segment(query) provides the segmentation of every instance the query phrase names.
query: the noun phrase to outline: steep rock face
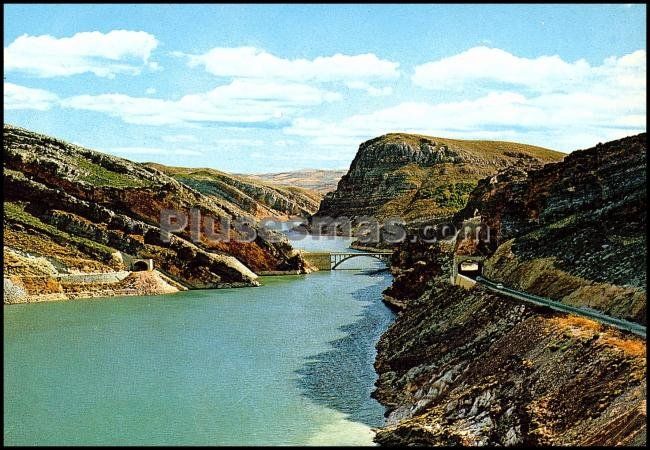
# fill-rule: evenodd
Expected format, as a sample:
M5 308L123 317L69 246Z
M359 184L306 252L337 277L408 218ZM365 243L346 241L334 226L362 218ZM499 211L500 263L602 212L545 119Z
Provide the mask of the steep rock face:
M478 213L485 223L497 232L493 247L511 238L576 215L585 213L608 219L607 214L613 215L612 219L640 218L639 209L645 205L646 132L638 135L598 145L589 149L572 152L559 164L549 164L538 170L509 170L492 177L481 180L469 198L466 207L457 214L457 219L469 218ZM616 209L619 214L611 214Z
M442 278L451 273L451 268L453 264L453 255L442 242L426 243L408 239L395 249L391 258L391 272L393 276L393 282L384 292L384 300L391 306L399 310L404 309L409 302L418 298L426 292L431 281L437 278Z
M392 216L398 216L410 221L425 218L449 216L464 206L469 194L480 179L506 167L513 166L529 167L561 159L563 154L538 147L514 143L490 141L465 141L414 135L392 133L370 140L361 144L347 174L342 177L336 190L327 194L315 216L346 217L372 216L382 219Z
M237 216L237 212L215 202L201 193L158 171L130 161L96 152L5 124L3 144L4 170L4 245L7 249L34 257L45 258L59 272L122 270L127 267L120 254L144 258L153 258L157 267L185 285L196 288L255 284L255 274L249 270L294 270L302 268L302 262L286 241L271 242L258 235L253 242L237 241L237 232L233 232L229 241L205 240L193 243L188 229L174 234L168 242L162 242L159 225L161 209L172 209L185 212L197 207L203 217L232 218ZM14 259L15 266L5 260L5 273L11 275L28 275L39 268Z
M450 285L436 285L421 299L411 302L380 340L375 366L379 374L375 396L389 408L388 425L378 432L375 440L382 445L642 445L646 439L645 410L646 374L645 341L585 319L560 314L493 295L478 289L469 291Z
M230 209L239 210L242 215L252 215L257 218L285 219L291 217L307 217L317 211L322 196L317 192L299 188L267 184L242 176L235 176L212 169L192 169L166 166L149 162L148 166L158 169L211 198L220 205L230 202Z
M490 228L490 240L481 240L475 248L467 247L464 252L491 255L485 265L485 275L510 286L577 305L593 307L609 314L645 323L646 245L646 133L571 153L561 163L549 164L541 169L527 172L510 170L481 181L471 196L466 207L457 214L457 223L478 213L483 226Z
M468 290L448 284L454 255L485 255L484 275L507 285L578 306L598 309L612 315L645 323L645 206L645 134L615 141L572 154L564 160L533 171L511 168L480 181L464 209L455 216L456 225L490 225L490 239L461 239L432 243L407 240L396 251L392 259L393 284L386 292L386 301L401 310L395 322L379 341L376 367L379 374L375 396L389 408L388 424L375 438L380 444L423 445L643 445L646 440L645 391L646 341L590 320L554 312L487 292L478 286Z

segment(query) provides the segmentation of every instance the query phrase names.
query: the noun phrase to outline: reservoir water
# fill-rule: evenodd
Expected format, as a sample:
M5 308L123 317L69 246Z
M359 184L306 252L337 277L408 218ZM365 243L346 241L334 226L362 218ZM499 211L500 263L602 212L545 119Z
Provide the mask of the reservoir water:
M370 397L376 377L373 367L375 343L394 317L381 301L381 291L390 284L390 274L366 270L381 267L367 258L354 258L344 264L361 268L296 276L265 277L258 288L190 291L161 296L96 299L4 306L4 441L7 445L59 444L284 445L372 445L372 428L383 424L383 407ZM343 250L349 241L338 238L318 241L310 239L295 242L296 248Z

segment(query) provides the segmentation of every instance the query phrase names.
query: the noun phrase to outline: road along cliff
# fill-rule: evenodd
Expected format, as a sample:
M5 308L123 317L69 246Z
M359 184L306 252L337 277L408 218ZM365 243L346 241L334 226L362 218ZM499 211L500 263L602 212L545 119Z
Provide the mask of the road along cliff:
M643 445L646 441L646 339L601 323L502 295L479 284L470 290L451 284L453 272L462 257L480 257L483 276L513 289L644 325L646 321L645 222L646 199L645 190L646 134L640 134L572 153L563 160L531 171L512 167L481 180L470 194L467 204L455 217L456 225L478 224L478 233L438 242L406 241L394 252L392 260L393 284L386 292L386 300L401 312L378 344L376 397L389 408L388 426L378 432L375 441L387 445Z

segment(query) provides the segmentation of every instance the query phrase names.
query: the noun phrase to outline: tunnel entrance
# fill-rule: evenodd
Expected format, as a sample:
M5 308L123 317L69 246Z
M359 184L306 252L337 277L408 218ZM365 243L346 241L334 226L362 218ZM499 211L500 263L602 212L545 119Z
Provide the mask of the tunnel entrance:
M151 259L139 259L141 260L136 260L132 262L131 269L133 271L148 271L153 270L153 260Z
M474 279L479 275L481 275L483 267L482 261L472 260L466 260L460 262L457 267L457 274L465 276Z

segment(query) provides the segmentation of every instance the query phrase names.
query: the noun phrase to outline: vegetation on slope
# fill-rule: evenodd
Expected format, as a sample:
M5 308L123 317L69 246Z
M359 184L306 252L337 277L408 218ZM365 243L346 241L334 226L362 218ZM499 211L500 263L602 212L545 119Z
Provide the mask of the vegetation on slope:
M296 187L278 186L241 176L228 174L214 169L204 168L197 169L165 166L160 164L148 163L149 167L155 168L169 175L208 196L214 197L221 202L226 201L232 204L231 209L239 209L245 214L250 214L258 218L271 217L282 219L295 216L306 217L313 213L317 210L321 197L319 193Z
M170 209L188 213L191 208L197 208L203 217L219 218L236 218L243 212L237 206L216 196L208 196L150 167L73 145L66 142L5 124L3 134L5 213L3 219L5 254L13 262L3 267L16 275L28 275L40 270L28 267L32 261L38 261L50 269L62 272L77 271L106 271L129 268L128 257L154 258L156 267L185 284L196 288L254 284L255 274L250 271L279 270L301 270L302 264L286 241L270 242L258 235L254 241L237 241L243 232L231 229L231 241L194 240L188 228L173 234L169 242L162 241L160 228L161 210Z
M397 216L411 222L451 216L465 205L471 191L481 179L490 176L507 167L527 168L540 166L547 162L557 161L563 158L564 154L540 147L503 141L469 141L400 133L391 133L370 140L361 144L347 174L343 176L336 190L326 195L316 216L345 216L349 217L372 216L382 219Z

